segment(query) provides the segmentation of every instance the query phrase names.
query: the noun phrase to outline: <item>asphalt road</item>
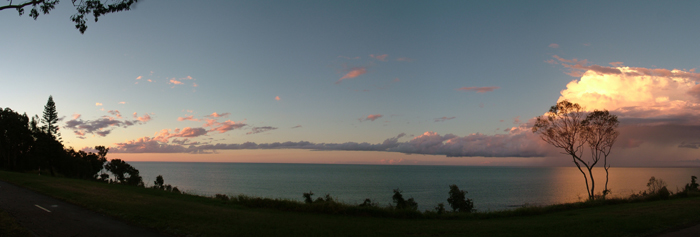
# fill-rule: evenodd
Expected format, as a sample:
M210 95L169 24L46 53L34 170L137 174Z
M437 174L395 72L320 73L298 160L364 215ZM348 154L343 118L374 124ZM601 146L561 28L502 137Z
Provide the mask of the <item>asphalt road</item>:
M4 210L11 215L23 226L37 236L151 236L163 236L152 230L133 226L131 226L114 218L106 216L66 202L62 201L4 182L0 181L0 209Z

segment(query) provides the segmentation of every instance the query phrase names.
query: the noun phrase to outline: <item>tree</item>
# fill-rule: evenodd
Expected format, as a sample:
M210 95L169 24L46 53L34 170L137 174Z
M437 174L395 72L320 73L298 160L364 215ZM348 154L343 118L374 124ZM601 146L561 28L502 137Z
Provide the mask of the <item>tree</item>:
M615 129L619 123L616 115L610 115L608 111L596 111L587 115L583 107L578 104L564 100L551 107L548 113L537 118L536 122L532 129L533 132L539 134L542 140L556 147L564 150L563 154L570 155L574 163L577 167L584 177L588 194L589 200L593 200L595 196L595 182L592 170L601 159L605 159L604 164L606 171L606 186L603 194L608 193L607 184L607 173L609 166L607 163L607 158L618 134ZM588 143L591 153L591 159L587 161L583 159L583 154ZM588 174L583 170L582 165L585 167Z
M154 180L154 188L157 189L162 190L164 187L164 180L162 176L163 175L158 175L156 178L155 182Z
M118 183L137 186L143 186L142 178L139 174L139 171L131 165L120 159L113 159L105 165L105 169L113 174Z
M70 0L78 12L70 17L71 21L75 23L75 27L83 34L87 28L86 22L87 18L86 16L93 15L95 22L98 22L99 17L108 13L112 13L131 10L131 7L139 1L137 0ZM31 6L29 16L36 20L40 14L49 14L59 2L59 0L26 0L23 2L15 4L10 0L8 5L0 6L0 10L11 9L16 9L20 16L24 14L25 8Z
M30 126L30 118L25 114L20 114L8 108L2 109L0 107L0 168L3 168L11 170L21 170L31 167L29 154L34 143L34 138Z
M590 113L582 123L585 131L584 135L594 160L599 160L602 155L603 161L603 167L606 173L606 178L605 187L603 191L603 199L611 192L608 188L609 174L610 163L608 164L607 159L610 153L616 139L619 134L616 129L619 124L619 122L616 115L612 115L606 110L601 111L595 110L594 112Z
M43 115L41 121L43 125L40 130L35 133L36 141L39 147L37 155L41 156L47 165L52 176L54 176L54 169L59 161L59 157L64 154L63 146L61 142L60 133L58 132L59 128L57 125L59 119L53 98L50 96L44 108Z
M472 211L473 207L473 203L471 199L467 199L466 196L467 191L458 189L458 186L453 184L449 186L450 189L449 193L449 197L447 200L454 212L466 212L468 213Z
M396 209L402 209L417 210L417 204L413 198L409 198L408 200L405 200L402 195L402 191L399 189L395 189L393 190L394 194L392 197L392 199L395 205Z

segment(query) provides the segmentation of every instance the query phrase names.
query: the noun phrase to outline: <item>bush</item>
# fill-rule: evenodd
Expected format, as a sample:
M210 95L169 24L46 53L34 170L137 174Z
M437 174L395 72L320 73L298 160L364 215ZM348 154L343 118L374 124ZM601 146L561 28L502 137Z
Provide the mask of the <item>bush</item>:
M312 195L313 196L314 194L315 193L311 192L311 191L307 193L303 193L304 201L305 203L309 204L313 203Z
M467 191L461 190L457 186L453 184L454 185L450 185L449 197L447 200L450 205L455 212L463 212L467 213L472 212L473 207L473 203L471 199L466 199L466 195Z
M444 205L444 203L439 203L435 208L435 212L438 214L444 214L446 211Z
M396 209L402 209L413 210L413 211L417 210L417 204L413 198L410 198L407 200L404 199L401 193L402 191L399 189L395 189L393 190L394 194L392 197Z
M218 199L224 201L229 201L229 197L227 195L223 194L215 194L215 197L213 198Z
M367 199L365 199L363 203L358 206L362 207L377 207L377 204L372 202L368 197Z

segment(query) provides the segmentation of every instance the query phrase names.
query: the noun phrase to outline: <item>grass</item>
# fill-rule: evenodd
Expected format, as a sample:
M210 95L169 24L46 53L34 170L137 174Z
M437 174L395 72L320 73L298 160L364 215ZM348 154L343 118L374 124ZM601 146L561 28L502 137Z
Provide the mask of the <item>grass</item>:
M0 236L34 236L28 230L23 227L8 213L0 209Z
M700 223L700 197L680 198L670 200L645 202L588 204L584 203L542 207L529 207L508 211L436 217L428 214L399 218L364 216L361 211L337 214L322 214L324 207L314 207L294 210L295 205L309 205L287 200L278 207L270 208L270 204L261 204L262 208L249 204L262 201L239 200L238 196L228 201L206 197L176 194L158 190L72 179L0 171L0 179L103 213L114 216L132 224L156 229L165 233L177 235L211 236L234 235L248 236L273 235L296 236L320 235L347 236L532 236L639 236L656 234L672 228Z

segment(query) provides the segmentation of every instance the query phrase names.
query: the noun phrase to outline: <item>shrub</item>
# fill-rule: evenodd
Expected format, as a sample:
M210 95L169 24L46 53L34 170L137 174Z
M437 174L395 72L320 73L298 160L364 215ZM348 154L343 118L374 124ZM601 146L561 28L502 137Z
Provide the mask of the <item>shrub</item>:
M227 195L223 194L215 194L215 197L213 198L218 199L224 201L229 201L229 197Z
M700 185L696 182L697 178L696 176L691 176L691 183L687 184L686 185L683 191L684 192L686 193L691 192L696 192L700 191L699 187Z
M653 176L652 176L647 184L648 189L650 194L655 194L660 191L662 187L666 187L666 183L662 180L661 179L657 179Z
M393 190L394 194L392 197L396 209L398 209L417 210L417 204L413 198L410 198L407 200L404 199L401 193L402 191L399 189L395 189Z
M363 203L358 206L362 207L377 207L377 204L372 202L368 197L367 199L365 199Z
M435 208L436 213L439 214L444 214L446 211L444 205L444 203L439 203Z
M473 207L473 203L471 199L466 199L466 195L467 191L461 190L457 186L453 184L454 185L450 185L449 197L447 200L450 205L455 212L465 212L467 213L472 212Z
M312 196L315 195L311 191L307 193L303 193L304 201L305 203L309 204L313 203L313 201Z
M156 178L155 182L154 180L154 184L153 188L162 190L164 185L164 180L162 175L158 175Z

